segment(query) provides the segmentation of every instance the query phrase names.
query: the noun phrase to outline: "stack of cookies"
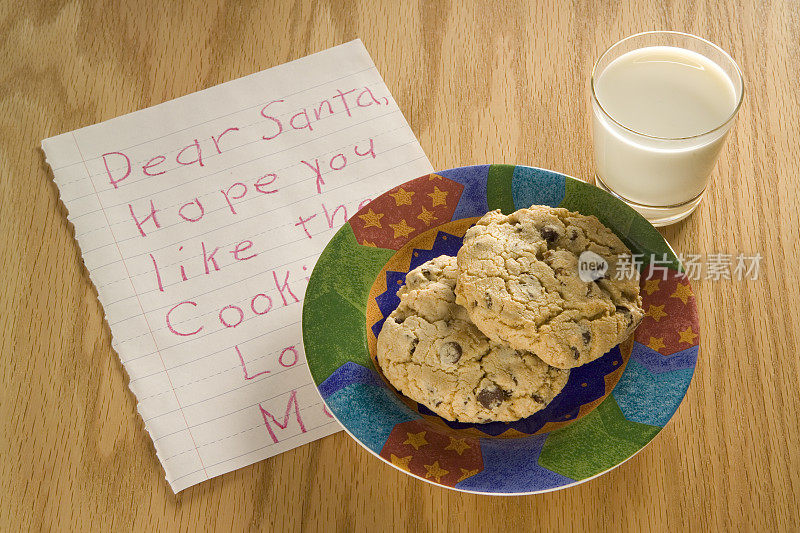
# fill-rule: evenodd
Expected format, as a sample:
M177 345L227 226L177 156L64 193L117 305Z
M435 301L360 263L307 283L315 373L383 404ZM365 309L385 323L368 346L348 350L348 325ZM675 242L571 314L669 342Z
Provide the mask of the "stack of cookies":
M401 302L386 320L377 340L377 360L386 378L402 393L448 420L475 423L520 420L546 407L567 383L570 369L593 361L631 335L643 317L637 272L621 277L614 275L620 258L631 255L627 247L595 217L544 206L535 206L507 215L493 210L467 231L457 257L440 256L407 273L406 282L397 292ZM579 259L587 253L605 262L606 267L596 276L579 271Z

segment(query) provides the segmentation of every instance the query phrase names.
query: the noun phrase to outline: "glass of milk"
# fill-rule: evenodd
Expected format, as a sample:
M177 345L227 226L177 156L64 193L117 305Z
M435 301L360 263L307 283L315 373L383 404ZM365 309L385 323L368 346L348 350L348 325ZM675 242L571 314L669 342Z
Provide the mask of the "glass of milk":
M615 44L602 55L594 66L591 81L596 172L596 184L623 200L657 226L670 224L688 216L701 201L713 169L742 101L743 81L741 71L733 59L719 47L699 37L677 32L657 31L634 35Z

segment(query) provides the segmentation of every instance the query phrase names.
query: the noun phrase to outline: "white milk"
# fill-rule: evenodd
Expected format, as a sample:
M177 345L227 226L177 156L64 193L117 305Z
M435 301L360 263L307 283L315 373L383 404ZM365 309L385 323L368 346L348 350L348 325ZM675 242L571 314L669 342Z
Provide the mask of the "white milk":
M612 190L628 200L649 206L667 206L683 204L699 197L704 190L731 124L726 124L737 106L737 96L733 81L718 65L702 55L685 49L666 46L654 46L634 50L622 55L610 63L596 78L594 88L595 92L593 133L598 177ZM708 133L725 124L724 128Z

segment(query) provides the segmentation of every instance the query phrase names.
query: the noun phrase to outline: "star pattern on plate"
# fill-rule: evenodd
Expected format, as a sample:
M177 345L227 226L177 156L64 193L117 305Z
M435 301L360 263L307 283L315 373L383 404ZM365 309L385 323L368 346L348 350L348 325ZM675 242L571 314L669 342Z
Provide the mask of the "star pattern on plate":
M668 314L664 311L664 305L650 305L647 310L646 315L651 317L657 322L659 321Z
M403 443L414 447L415 450L419 450L419 448L428 444L425 438L427 431L422 431L418 433L407 433L407 439Z
M689 282L683 273L671 268L663 272L660 268L654 271L651 267L642 273L641 290L642 306L646 313L634 336L636 341L666 356L685 350L699 343L699 323L696 307L691 299L695 298Z
M417 215L417 219L422 220L425 224L429 226L432 222L432 221L436 219L432 211L428 211L423 205L421 212Z
M405 470L409 470L409 461L411 460L412 456L399 457L394 454L390 454L390 460L392 464L401 468Z
M688 284L679 283L674 292L670 295L672 297L680 299L683 304L687 304L689 297L693 296L691 289Z
M414 228L408 225L405 219L401 219L399 223L389 225L394 231L394 238L405 237L414 232Z
M364 221L364 228L373 227L382 228L381 222L381 218L385 216L383 213L376 213L370 208L366 213L357 215Z
M432 201L432 206L434 207L446 204L447 192L440 190L438 186L435 186L433 192L428 194Z
M450 437L450 442L446 448L445 446L445 450L454 450L458 455L462 455L464 451L470 448L470 445L466 443L465 439L459 439L454 437Z
M441 468L439 464L439 461L435 461L432 465L424 465L427 471L424 477L434 479L438 484L441 480L441 478L450 472Z
M665 346L662 338L650 337L649 342L648 340L647 346L656 351L662 350Z
M412 198L415 193L412 191L406 191L404 188L400 187L397 192L388 194L395 199L396 206L407 205L411 205L412 202Z
M642 289L646 294L650 295L654 292L658 290L659 283L661 282L661 279L655 278L657 279L646 280Z
M452 435L449 431L421 420L413 420L396 424L380 452L380 456L399 468L407 470L413 474L447 486L453 486L457 483L477 474L483 470L483 458L478 439L470 437L459 438Z
M415 236L438 225L451 221L464 189L464 184L433 174L406 183L371 201L352 217L348 221L358 243L362 245L398 250Z
M464 468L460 468L461 473L461 477L456 482L460 482L479 473L479 470L475 469L475 470L466 469Z
M693 330L691 326L688 326L686 329L678 332L680 337L680 342L684 342L690 345L695 345L695 339L699 336Z

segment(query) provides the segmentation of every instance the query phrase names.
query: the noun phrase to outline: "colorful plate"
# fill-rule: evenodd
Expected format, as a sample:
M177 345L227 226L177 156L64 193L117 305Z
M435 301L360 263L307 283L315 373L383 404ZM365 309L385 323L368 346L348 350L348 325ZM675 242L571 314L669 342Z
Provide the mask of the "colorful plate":
M678 407L690 383L697 358L699 325L694 295L680 262L662 236L640 215L613 196L593 186L555 172L523 166L487 165L452 169L411 180L371 201L338 231L319 258L307 288L303 312L304 345L311 374L329 410L357 442L388 463L424 481L464 491L491 494L524 494L548 491L580 483L616 467L637 453L663 428ZM439 254L456 255L466 229L488 210L499 209L506 213L535 204L544 204L595 215L617 234L641 260L642 294L646 316L633 337L592 363L573 369L565 389L542 411L515 423L468 424L448 422L398 393L384 380L375 362L376 338L387 315L399 304L396 292L408 271Z

